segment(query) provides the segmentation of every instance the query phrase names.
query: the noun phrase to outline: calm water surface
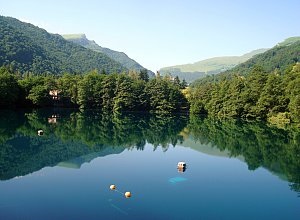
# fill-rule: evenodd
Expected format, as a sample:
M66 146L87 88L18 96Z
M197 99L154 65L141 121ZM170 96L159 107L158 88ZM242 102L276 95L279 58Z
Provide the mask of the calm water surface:
M179 116L149 116L133 114L120 116L105 115L95 112L75 112L55 109L24 112L1 111L0 121L0 219L300 219L300 131L292 128L284 130L257 123L244 123L236 121L215 121L208 119ZM180 161L185 161L189 164L185 172L178 172L176 165ZM123 194L129 190L133 196L127 200ZM37 129L44 129L44 136L37 136ZM109 186L115 184L118 191L110 191Z

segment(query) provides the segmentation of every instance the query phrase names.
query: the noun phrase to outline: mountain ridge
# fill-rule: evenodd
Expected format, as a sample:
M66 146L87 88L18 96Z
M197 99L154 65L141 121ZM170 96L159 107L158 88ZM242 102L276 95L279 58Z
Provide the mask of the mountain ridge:
M232 69L224 72L220 73L220 76L228 75L237 73L243 75L247 75L252 70L254 66L258 66L262 67L265 72L271 72L276 70L282 73L291 65L293 65L300 61L300 37L292 37L284 40L265 52L253 57L245 62L238 65Z
M162 75L165 75L169 73L173 76L177 75L181 79L185 78L188 82L192 82L198 78L206 77L204 76L209 75L217 74L232 68L241 63L242 63L256 55L264 52L269 50L265 48L254 50L245 54L241 56L225 56L209 58L207 59L198 61L190 64L186 64L178 65L167 67L162 68L159 70Z
M96 69L100 71L104 70L108 73L127 71L127 69L117 62L102 53L98 53L82 47L66 40L58 34L52 34L43 29L26 22L22 22L15 18L0 16L0 44L0 66L8 65L22 74L26 73L43 74L61 74L65 72L72 73L85 73Z
M106 55L112 59L120 63L125 67L130 70L134 70L139 71L147 68L145 68L133 59L129 57L126 53L113 50L108 48L102 47L99 45L93 40L89 40L84 33L80 33L78 34L66 34L62 35L63 38L76 44L84 47L91 50L102 53ZM155 74L151 71L147 69L148 75L152 77L154 77Z

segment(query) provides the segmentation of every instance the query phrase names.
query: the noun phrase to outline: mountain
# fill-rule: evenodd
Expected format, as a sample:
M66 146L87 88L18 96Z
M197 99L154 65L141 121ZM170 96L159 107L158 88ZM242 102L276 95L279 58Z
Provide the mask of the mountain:
M220 74L220 77L224 75L230 75L234 74L247 75L255 66L259 66L263 68L263 70L269 73L276 70L282 73L290 66L295 64L300 61L300 37L293 37L289 38L278 44L269 50L250 59L245 62L238 65L232 69Z
M87 39L86 35L84 34L68 34L66 35L62 35L65 39L79 45L92 50L98 52L105 54L112 59L120 63L125 67L130 70L135 70L140 71L138 70L146 69L134 60L127 56L125 53L112 50L111 49L102 47L98 45L95 41ZM149 76L154 77L155 74L151 71L147 69Z
M221 80L225 78L230 78L234 75L239 74L237 75L245 76L249 74L255 66L261 67L265 72L270 73L276 70L277 71L282 74L290 67L294 65L298 62L300 62L300 37L291 37L277 44L277 45L263 53L257 55L253 57L245 62L238 65L231 69L218 74L213 77L207 77L197 80L193 82L192 86L196 86L196 85L211 81L216 81Z
M195 80L207 76L205 75L210 75L219 73L230 69L241 63L242 63L256 55L264 52L269 49L258 49L240 56L232 56L216 57L196 62L192 64L187 64L168 67L162 68L159 70L162 75L170 74L173 76L178 76L181 80L184 79L188 82L191 82Z
M300 37L291 37L284 40L284 41L277 44L277 46L288 46L292 44L298 42L296 41L300 41Z
M84 73L96 69L100 71L104 70L109 73L126 71L127 69L119 63L104 54L89 50L66 40L58 34L50 34L45 30L31 24L22 22L14 18L8 17L0 16L0 66L5 65L10 65L21 73L32 72L35 74L45 74L43 73L60 74L65 72L74 73Z

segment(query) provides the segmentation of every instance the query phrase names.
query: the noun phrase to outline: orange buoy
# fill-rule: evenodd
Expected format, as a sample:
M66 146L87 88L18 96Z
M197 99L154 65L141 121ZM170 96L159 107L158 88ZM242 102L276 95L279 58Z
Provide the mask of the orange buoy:
M110 185L110 189L113 190L117 189L116 188L116 186L114 185Z
M126 198L130 198L131 196L131 192L125 192L125 194L124 194Z

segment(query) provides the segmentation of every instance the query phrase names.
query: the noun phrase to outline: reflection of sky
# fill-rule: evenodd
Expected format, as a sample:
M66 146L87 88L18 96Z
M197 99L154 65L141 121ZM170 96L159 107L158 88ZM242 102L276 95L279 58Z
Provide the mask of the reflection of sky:
M223 219L297 219L300 215L300 200L295 192L290 190L288 184L264 169L260 168L254 171L249 171L246 164L237 159L211 156L186 148L169 146L168 152L163 152L160 147L154 152L152 145L147 144L144 151L126 150L120 154L116 154L97 158L88 163L83 164L80 169L74 169L59 167L48 167L32 174L23 177L0 182L0 219L14 219L19 217L33 219L128 219L198 219L202 218ZM120 193L108 190L111 184L115 184L120 192L132 191L132 198L126 200ZM183 173L178 173L176 166L178 161L187 161L188 169ZM169 178L183 177L187 180L174 183L170 183Z

